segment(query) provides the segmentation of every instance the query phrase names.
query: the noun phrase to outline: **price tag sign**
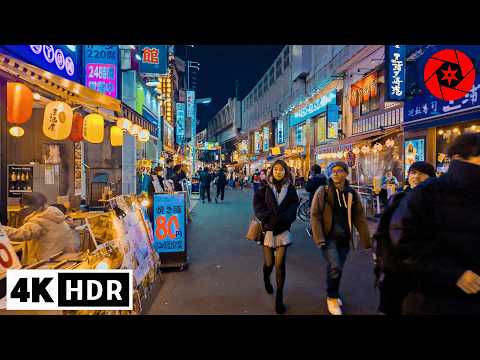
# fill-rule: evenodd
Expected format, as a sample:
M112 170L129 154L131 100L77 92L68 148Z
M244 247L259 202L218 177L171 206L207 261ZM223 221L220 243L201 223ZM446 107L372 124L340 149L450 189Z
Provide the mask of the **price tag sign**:
M170 194L154 194L154 242L153 246L158 253L172 253L185 252L185 221L186 217L185 208L185 192Z

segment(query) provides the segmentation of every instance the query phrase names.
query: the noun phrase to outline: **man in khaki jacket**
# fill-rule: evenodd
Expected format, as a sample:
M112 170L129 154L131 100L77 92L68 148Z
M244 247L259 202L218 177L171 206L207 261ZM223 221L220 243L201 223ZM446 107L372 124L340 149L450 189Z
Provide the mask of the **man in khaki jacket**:
M346 179L348 172L348 166L342 162L337 162L332 165L332 174L327 188L322 186L316 191L312 201L310 222L312 229L313 240L322 251L327 263L327 305L329 313L333 315L342 315L342 302L339 295L339 287L343 269L352 242L353 224L359 233L361 242L364 248L371 248L371 243L368 225L358 193L351 187Z

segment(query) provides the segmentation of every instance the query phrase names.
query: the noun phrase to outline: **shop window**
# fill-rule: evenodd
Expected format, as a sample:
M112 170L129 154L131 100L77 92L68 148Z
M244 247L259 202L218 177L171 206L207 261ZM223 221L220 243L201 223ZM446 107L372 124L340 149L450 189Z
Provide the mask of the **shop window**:
M276 78L280 77L282 73L282 60L281 55L278 60L276 62Z
M289 48L288 44L283 53L284 62L283 66L284 70L289 66L290 62L289 63L290 57L290 46Z

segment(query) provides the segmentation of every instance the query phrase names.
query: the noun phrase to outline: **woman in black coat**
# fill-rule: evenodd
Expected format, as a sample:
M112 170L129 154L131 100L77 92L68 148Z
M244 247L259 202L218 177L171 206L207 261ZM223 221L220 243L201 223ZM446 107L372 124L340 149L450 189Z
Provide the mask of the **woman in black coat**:
M260 187L254 196L253 204L254 208L255 216L261 221L265 237L263 245L264 255L264 261L263 271L266 293L273 294L273 288L270 282L270 275L275 264L276 274L277 289L276 296L276 312L280 314L284 313L286 309L283 303L283 291L286 274L286 268L285 264L287 247L292 243L291 238L290 229L291 225L295 220L299 199L293 183L289 167L285 162L277 159L267 177L265 186Z

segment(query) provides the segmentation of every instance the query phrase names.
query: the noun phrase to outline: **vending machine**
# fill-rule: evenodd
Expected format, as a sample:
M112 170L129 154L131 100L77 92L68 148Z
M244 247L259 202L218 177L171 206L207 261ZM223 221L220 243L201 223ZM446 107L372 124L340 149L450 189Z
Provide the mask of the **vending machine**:
M48 164L28 164L24 165L12 164L8 166L8 204L18 204L22 194L30 192L39 192L44 194L48 200L48 204L53 204L57 202L57 198L60 194L60 187L63 180L60 169L60 165Z

